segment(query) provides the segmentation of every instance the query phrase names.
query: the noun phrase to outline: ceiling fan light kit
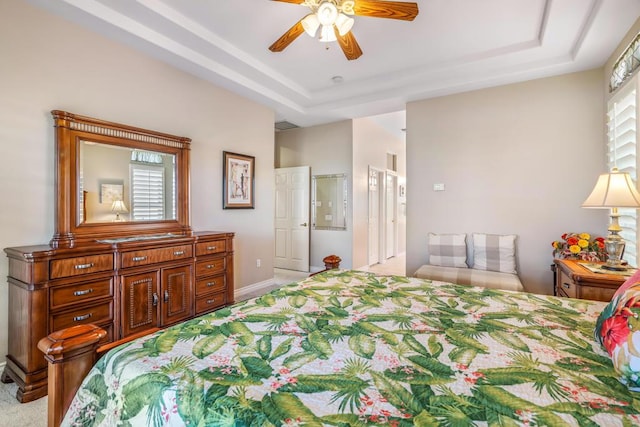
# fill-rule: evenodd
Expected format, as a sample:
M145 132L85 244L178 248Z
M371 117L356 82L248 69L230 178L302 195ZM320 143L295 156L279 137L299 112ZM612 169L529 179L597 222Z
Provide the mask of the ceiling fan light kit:
M418 8L417 3L411 2L364 0L271 0L301 5L310 8L312 13L308 14L295 24L268 48L273 52L281 52L299 36L305 31L310 37L316 37L320 28L318 40L322 42L328 42L337 41L348 60L355 60L363 54L351 30L354 24L354 18L347 15L365 16L412 21L418 14Z

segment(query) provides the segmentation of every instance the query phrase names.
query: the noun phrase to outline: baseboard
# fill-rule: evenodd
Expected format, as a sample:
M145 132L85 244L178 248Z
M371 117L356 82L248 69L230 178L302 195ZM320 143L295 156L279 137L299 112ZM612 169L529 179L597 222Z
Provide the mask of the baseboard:
M272 278L264 281L258 282L235 290L234 295L235 301L242 301L248 299L250 295L254 295L257 293L265 293L274 283L274 279Z

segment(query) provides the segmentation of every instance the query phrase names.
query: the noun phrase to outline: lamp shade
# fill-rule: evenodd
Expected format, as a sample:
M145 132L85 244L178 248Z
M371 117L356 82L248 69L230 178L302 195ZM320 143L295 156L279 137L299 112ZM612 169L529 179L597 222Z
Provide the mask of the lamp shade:
M335 25L339 32L340 36L343 36L349 32L353 26L354 22L354 19L345 15L345 14L340 13L336 20Z
M307 15L306 17L302 19L301 23L306 33L311 37L315 37L317 31L320 25L317 15L312 13Z
M113 202L111 209L114 212L119 213L124 212L128 212L128 210L126 206L122 200L117 200Z
M583 203L581 207L588 208L635 208L640 207L640 194L637 190L635 185L629 174L625 172L619 172L616 167L609 173L600 175L592 192Z
M323 25L321 29L319 41L322 42L332 42L337 40L333 26Z

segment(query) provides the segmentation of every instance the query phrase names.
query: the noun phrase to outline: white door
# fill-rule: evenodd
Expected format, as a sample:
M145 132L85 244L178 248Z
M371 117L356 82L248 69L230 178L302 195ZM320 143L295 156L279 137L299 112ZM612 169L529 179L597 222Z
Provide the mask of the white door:
M387 259L397 255L397 198L397 176L391 172L387 171L386 174L385 202L385 258Z
M283 168L275 169L275 252L274 267L309 272L310 190L310 167L306 166Z
M368 183L369 187L368 196L369 201L368 206L368 264L372 265L380 262L380 189L381 185L380 178L380 171L375 169L376 168L369 167L369 174Z

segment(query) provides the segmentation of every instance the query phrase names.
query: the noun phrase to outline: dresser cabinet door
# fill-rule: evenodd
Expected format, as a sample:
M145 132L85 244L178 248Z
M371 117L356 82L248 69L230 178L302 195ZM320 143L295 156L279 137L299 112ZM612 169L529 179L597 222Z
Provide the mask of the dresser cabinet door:
M122 310L121 316L122 338L132 334L146 330L158 326L158 315L160 300L158 293L159 285L159 271L157 270L151 272L122 276L121 296Z
M178 267L165 269L162 270L161 291L161 296L162 300L161 307L161 326L164 326L187 319L193 315L193 296L192 265Z

